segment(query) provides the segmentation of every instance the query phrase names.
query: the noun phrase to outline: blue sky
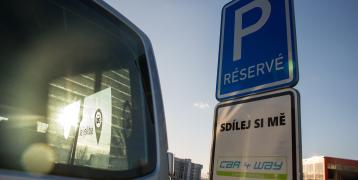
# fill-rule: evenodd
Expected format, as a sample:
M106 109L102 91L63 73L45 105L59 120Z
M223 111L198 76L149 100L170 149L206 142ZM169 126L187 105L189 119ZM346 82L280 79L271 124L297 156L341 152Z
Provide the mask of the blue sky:
M354 0L346 0L344 1L332 0L327 1L321 0L319 1L296 1L295 4L299 62L301 79L297 88L300 90L302 96L301 100L302 116L303 156L309 156L315 154L319 154L358 159L358 132L356 128L358 125L357 116L358 108L357 104L358 98L357 94L358 90L357 62L358 58L356 41L358 41L358 22L356 18L358 17L358 1Z
M208 172L212 134L212 126L215 106L218 102L215 98L215 91L220 33L221 9L229 0L153 0L149 1L131 0L108 0L106 1L128 18L146 33L152 42L159 71L164 102L170 151L180 158L191 158L193 162L204 164L203 174ZM296 88L301 92L301 112L303 157L305 158L315 155L323 155L347 158L358 159L358 122L357 118L358 110L358 78L357 74L358 60L358 34L358 0L296 0L295 5L298 57L300 76L300 80Z

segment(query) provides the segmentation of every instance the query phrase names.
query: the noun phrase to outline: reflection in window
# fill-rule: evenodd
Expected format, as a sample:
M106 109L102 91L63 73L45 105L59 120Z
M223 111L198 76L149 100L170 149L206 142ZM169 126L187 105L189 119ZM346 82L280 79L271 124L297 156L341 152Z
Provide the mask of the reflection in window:
M92 1L52 0L29 0L24 7L23 0L4 1L0 11L3 21L1 30L0 75L0 145L0 168L23 170L33 172L24 165L22 158L29 149L36 153L29 155L29 162L33 162L32 157L43 157L42 151L30 148L38 144L56 154L54 168L40 172L47 173L73 175L64 171L73 167L87 172L80 174L73 172L74 176L85 176L94 172L92 168L121 171L119 176L127 178L149 173L155 166L155 156L154 127L150 112L150 89L146 78L148 74L143 65L146 63L144 48L140 39L126 24L101 11ZM40 158L35 158L39 164L44 164ZM92 108L93 103L97 106Z
M95 74L93 73L61 78L50 82L48 113L49 123L48 136L49 144L56 150L58 157L58 163L72 164L107 169L115 169L119 170L128 168L128 162L126 140L131 134L131 104L132 104L129 73L128 70L121 69L116 71L107 71L101 74L101 89L96 93L94 89L96 83Z

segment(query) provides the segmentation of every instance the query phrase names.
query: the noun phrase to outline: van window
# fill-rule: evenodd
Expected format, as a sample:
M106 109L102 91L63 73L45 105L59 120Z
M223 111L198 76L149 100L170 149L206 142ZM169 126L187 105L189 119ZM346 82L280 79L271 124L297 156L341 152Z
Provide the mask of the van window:
M138 35L122 22L102 9L95 2L67 0L63 1L47 0L31 0L24 3L18 0L1 2L0 10L2 25L0 29L0 85L0 157L0 168L17 169L33 172L96 178L106 173L118 177L134 177L148 173L154 168L155 160L154 125L152 119L150 93L144 48Z

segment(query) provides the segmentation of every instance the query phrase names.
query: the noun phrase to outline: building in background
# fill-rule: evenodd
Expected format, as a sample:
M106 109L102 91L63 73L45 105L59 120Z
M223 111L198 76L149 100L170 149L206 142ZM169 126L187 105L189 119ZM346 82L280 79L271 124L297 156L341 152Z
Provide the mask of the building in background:
M304 180L357 180L358 178L358 162L357 160L353 160L337 158L324 156L317 156L315 157L310 158L306 159L303 159L303 168Z
M184 159L178 158L173 156L174 158L174 172L171 176L171 179L174 180L200 180L201 178L201 171L203 167L201 164L192 163L191 160L192 159ZM172 156L172 154L173 153L169 153L170 159Z
M169 180L173 180L174 174L174 154L170 152L168 152L168 163L169 171L168 169L169 176Z

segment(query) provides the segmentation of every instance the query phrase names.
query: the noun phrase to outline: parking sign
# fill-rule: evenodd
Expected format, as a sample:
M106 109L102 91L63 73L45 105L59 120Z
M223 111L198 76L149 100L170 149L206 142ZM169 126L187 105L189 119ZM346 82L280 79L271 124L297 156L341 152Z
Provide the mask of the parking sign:
M220 101L236 97L240 97L261 92L287 87L292 87L298 83L298 74L295 33L294 28L293 5L292 0L235 0L225 5L222 11L222 18L220 46L217 80L216 98Z

